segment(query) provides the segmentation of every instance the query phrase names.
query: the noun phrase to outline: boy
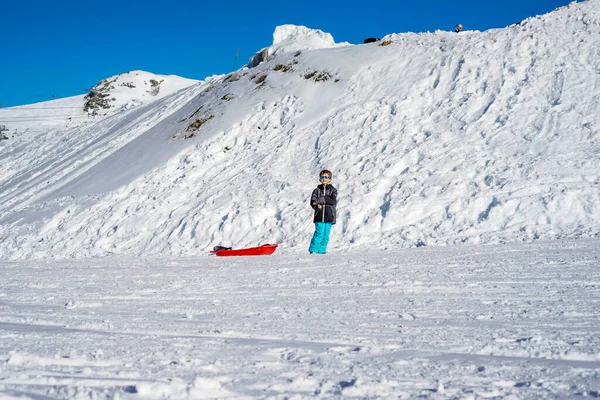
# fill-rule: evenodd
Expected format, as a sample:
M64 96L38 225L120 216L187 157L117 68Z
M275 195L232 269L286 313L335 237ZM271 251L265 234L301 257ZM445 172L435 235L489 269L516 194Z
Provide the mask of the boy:
M319 179L321 183L312 193L310 203L314 211L315 232L311 241L309 249L309 253L325 254L332 225L336 223L337 189L331 185L332 175L331 171L327 170L322 170L319 175Z

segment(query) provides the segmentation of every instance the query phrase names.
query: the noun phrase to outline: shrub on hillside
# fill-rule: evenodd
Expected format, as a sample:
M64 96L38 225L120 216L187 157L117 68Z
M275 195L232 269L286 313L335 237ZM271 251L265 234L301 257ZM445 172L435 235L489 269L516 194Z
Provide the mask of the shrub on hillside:
M328 80L332 77L331 76L327 71L309 71L303 75L304 78L308 80L310 79L315 81L316 82L323 82Z
M154 96L158 95L158 94L160 90L160 84L165 80L158 81L154 79L150 79L149 81L152 88L151 90L147 91L150 95Z
M231 82L236 81L240 79L240 75L236 73L233 73L226 76L223 81L224 83L229 82Z
M111 106L110 102L115 100L114 98L110 98L110 91L116 88L112 85L117 79L116 77L112 80L105 79L101 81L91 89L89 91L84 97L84 111L96 115L100 109L109 109Z
M298 62L298 61L294 59L287 64L278 64L273 67L273 70L282 72L286 72L293 71L293 66L299 63Z
M99 109L109 109L111 106L109 102L115 100L107 98L111 95L107 93L102 93L93 89L84 97L84 111L89 113L90 112L95 114Z
M200 128L207 122L213 118L214 118L214 115L210 114L197 119L186 128L184 132L183 139L188 139L194 137L197 133ZM177 134L172 137L176 139L179 134Z

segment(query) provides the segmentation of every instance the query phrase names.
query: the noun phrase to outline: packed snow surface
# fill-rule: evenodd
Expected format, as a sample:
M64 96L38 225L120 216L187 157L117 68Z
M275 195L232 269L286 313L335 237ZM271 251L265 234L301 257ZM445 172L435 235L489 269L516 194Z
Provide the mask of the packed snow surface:
M152 258L113 257L91 260L0 262L0 398L59 399L341 398L515 398L598 398L600 391L600 243L597 238L510 245L433 247L399 250L337 253L323 256L280 250L268 257L236 257Z
M74 124L58 109L63 126L44 121L28 122L39 134L12 134L0 143L0 257L4 259L81 257L112 254L183 255L203 254L217 244L240 247L272 242L304 252L311 233L312 212L307 202L321 168L332 169L339 194L338 217L330 250L492 243L599 236L600 228L600 0L589 0L501 29L479 32L407 34L388 35L379 43L321 48L334 42L322 32L288 26L276 28L275 45L308 38L317 42L312 49L280 52L258 66L199 82L179 81L163 93L168 77L156 77L160 85L159 99L148 95L150 75L134 81L135 74L122 74L114 85L114 97L121 107L81 118ZM0 109L0 120L16 118L21 109ZM118 93L148 94L140 105Z

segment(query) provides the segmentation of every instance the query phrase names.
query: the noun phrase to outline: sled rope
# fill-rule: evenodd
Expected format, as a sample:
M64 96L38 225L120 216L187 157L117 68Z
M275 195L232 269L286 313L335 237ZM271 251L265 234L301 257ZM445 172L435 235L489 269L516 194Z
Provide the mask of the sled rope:
M293 232L283 237L281 241L282 243L286 243L296 239L298 237L299 237L303 230L305 230L311 221L312 222L309 218L302 225Z

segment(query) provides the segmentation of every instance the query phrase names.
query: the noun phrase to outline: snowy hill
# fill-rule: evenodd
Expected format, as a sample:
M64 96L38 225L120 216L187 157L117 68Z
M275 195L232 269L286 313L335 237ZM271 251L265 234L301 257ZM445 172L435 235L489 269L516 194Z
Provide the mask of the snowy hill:
M130 71L103 80L93 87L90 91L101 94L105 100L107 108L91 108L86 110L89 94L10 108L0 109L0 122L8 128L9 136L18 141L30 141L32 134L41 133L47 134L51 130L63 130L90 123L93 114L104 116L168 96L182 89L198 83L198 81L171 75L160 75L142 71Z
M590 0L502 29L483 32L394 34L367 45L334 45L324 33L300 27L280 29L264 61L226 76L212 77L202 82L183 81L167 90L166 79L154 97L151 84L131 83L149 96L143 98L128 96L127 76L116 82L111 111L91 117L76 107L77 123L64 121L67 114L53 113L48 105L79 101L83 106L84 96L42 104L48 110L31 110L30 118L44 119L44 131L0 141L0 258L91 256L115 253L197 255L217 244L241 246L273 241L304 252L311 232L308 198L321 168L330 168L340 193L339 220L332 234L332 250L371 247L383 248L464 243L494 243L600 235L600 47L600 0ZM0 110L0 124L20 118L21 107ZM293 37L302 38L303 47L294 47Z
M141 105L146 101L153 98L157 99L164 97L196 83L197 81L175 76L161 76L142 71L131 71L103 80L93 87L85 97L84 110L93 114L102 113L113 108L127 109L133 107Z

